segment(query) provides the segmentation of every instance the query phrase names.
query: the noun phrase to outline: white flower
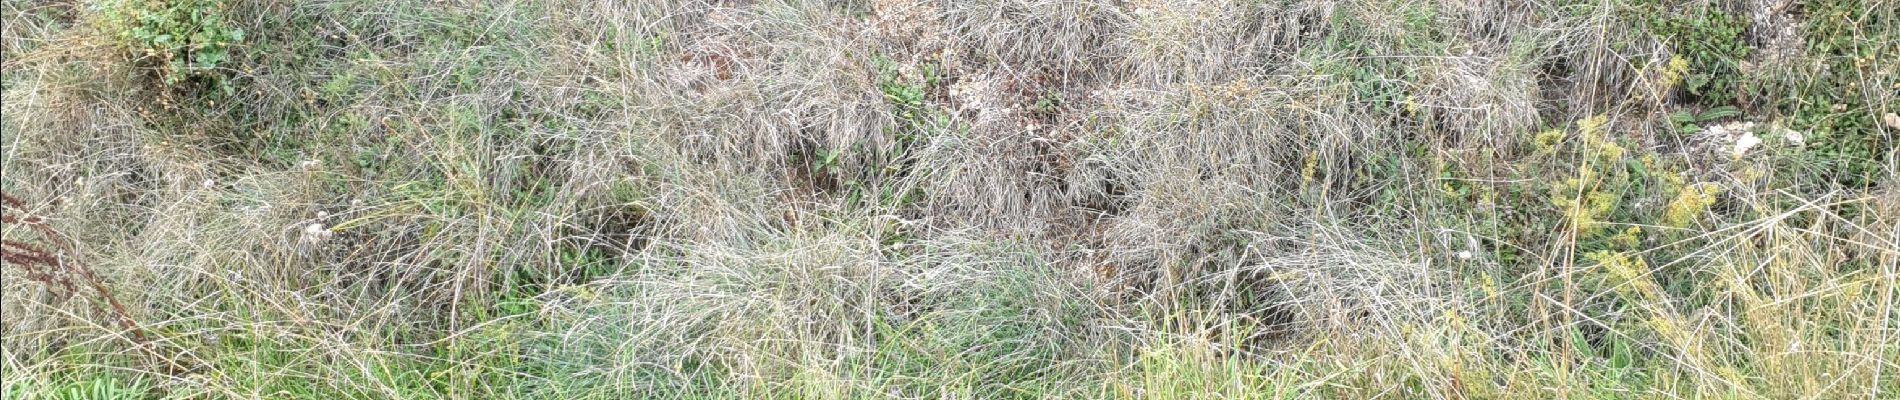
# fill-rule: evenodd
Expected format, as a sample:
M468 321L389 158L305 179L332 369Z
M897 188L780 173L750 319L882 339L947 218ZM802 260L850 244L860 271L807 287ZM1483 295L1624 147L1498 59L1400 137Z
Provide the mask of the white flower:
M1460 251L1456 253L1456 257L1462 260L1470 260L1473 256L1472 252L1467 250L1468 251Z
M321 223L312 223L305 226L302 233L301 241L307 244L318 244L329 239L334 234L330 230Z

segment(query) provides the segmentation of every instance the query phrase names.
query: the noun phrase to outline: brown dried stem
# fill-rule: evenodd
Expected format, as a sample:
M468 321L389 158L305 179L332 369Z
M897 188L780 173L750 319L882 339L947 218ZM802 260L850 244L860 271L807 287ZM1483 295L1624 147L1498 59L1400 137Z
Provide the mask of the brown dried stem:
M21 268L28 279L39 282L62 298L77 291L74 277L90 288L108 306L107 310L127 333L138 348L157 359L162 360L175 369L183 369L171 358L160 355L144 330L113 292L89 267L78 261L69 242L40 217L28 213L25 201L0 192L0 200L8 214L0 215L0 225L23 225L37 233L41 240L50 244L52 248L16 240L0 240L0 262Z

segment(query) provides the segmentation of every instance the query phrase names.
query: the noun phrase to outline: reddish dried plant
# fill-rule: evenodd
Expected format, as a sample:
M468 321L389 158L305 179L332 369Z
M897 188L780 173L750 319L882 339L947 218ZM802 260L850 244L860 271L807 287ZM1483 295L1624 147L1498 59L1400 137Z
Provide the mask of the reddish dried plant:
M0 264L20 268L29 280L40 282L58 298L64 299L78 292L82 284L107 305L106 310L120 326L128 332L135 344L149 354L157 356L147 335L113 292L92 270L76 259L70 244L41 217L28 212L25 201L0 192L0 203L4 203L4 213L0 213L0 227L23 227L36 234L43 245L8 238L0 240Z
M42 283L55 293L56 297L64 297L75 290L75 286L69 277L61 275L60 260L56 254L41 246L9 239L0 239L0 261L23 270L27 278ZM26 214L24 201L0 193L0 202L4 203L4 214L0 214L0 226L18 226L23 225L37 232L48 241L58 242L56 233L38 216Z

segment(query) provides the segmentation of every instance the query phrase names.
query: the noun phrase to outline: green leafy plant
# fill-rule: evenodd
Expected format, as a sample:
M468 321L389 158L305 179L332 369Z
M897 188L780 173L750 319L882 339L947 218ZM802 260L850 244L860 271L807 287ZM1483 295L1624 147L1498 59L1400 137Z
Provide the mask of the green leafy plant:
M1037 115L1052 116L1058 113L1064 101L1063 96L1059 93L1051 93L1037 97L1033 105L1032 109Z
M936 117L926 102L926 96L930 89L940 85L941 77L935 63L923 63L919 67L922 79L906 79L896 64L883 57L879 57L874 60L880 72L877 80L879 88L886 100L892 104L898 126L892 132L900 144L900 151L909 144L916 141L920 135Z
M830 175L836 175L842 173L841 168L841 157L844 151L838 150L821 150L820 154L813 165L814 170L819 173Z
M1789 116L1790 128L1807 134L1811 152L1803 166L1823 168L1833 184L1849 187L1866 187L1876 182L1886 158L1894 157L1896 139L1890 131L1882 133L1877 119L1882 113L1900 110L1900 103L1889 98L1885 103L1861 94L1891 89L1865 86L1867 77L1891 75L1891 64L1876 62L1900 55L1900 21L1893 12L1883 12L1861 0L1827 0L1807 3L1804 8L1810 16L1803 27L1807 56L1816 61L1810 67L1768 85L1764 92L1789 93L1777 101L1780 111Z
M233 26L223 17L227 6L222 0L110 0L101 4L100 11L109 30L135 56L154 67L165 84L172 85L193 77L211 76L230 59L230 49L245 38L243 30Z
M1746 18L1711 6L1692 7L1680 12L1667 12L1660 4L1638 7L1640 12L1652 15L1650 31L1659 39L1669 44L1678 55L1689 61L1688 72L1683 78L1680 87L1698 103L1712 107L1730 104L1738 100L1743 79L1740 72L1740 63L1749 56L1750 48L1744 39L1749 23Z

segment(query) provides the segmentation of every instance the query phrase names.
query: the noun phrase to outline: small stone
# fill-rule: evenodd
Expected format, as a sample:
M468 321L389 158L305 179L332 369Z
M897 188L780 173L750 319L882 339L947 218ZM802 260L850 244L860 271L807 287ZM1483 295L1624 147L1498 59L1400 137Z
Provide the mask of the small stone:
M1900 114L1891 113L1887 113L1883 115L1883 121L1889 128L1894 129L1900 129Z
M1711 136L1725 138L1731 135L1728 127L1721 125L1710 125L1705 129L1705 133Z
M1797 147L1805 147L1805 135L1798 131L1783 129L1782 134L1783 138L1791 145Z
M1736 141L1733 148L1733 153L1736 157L1740 157L1753 148L1761 144L1762 140L1751 132L1746 132L1739 138Z

